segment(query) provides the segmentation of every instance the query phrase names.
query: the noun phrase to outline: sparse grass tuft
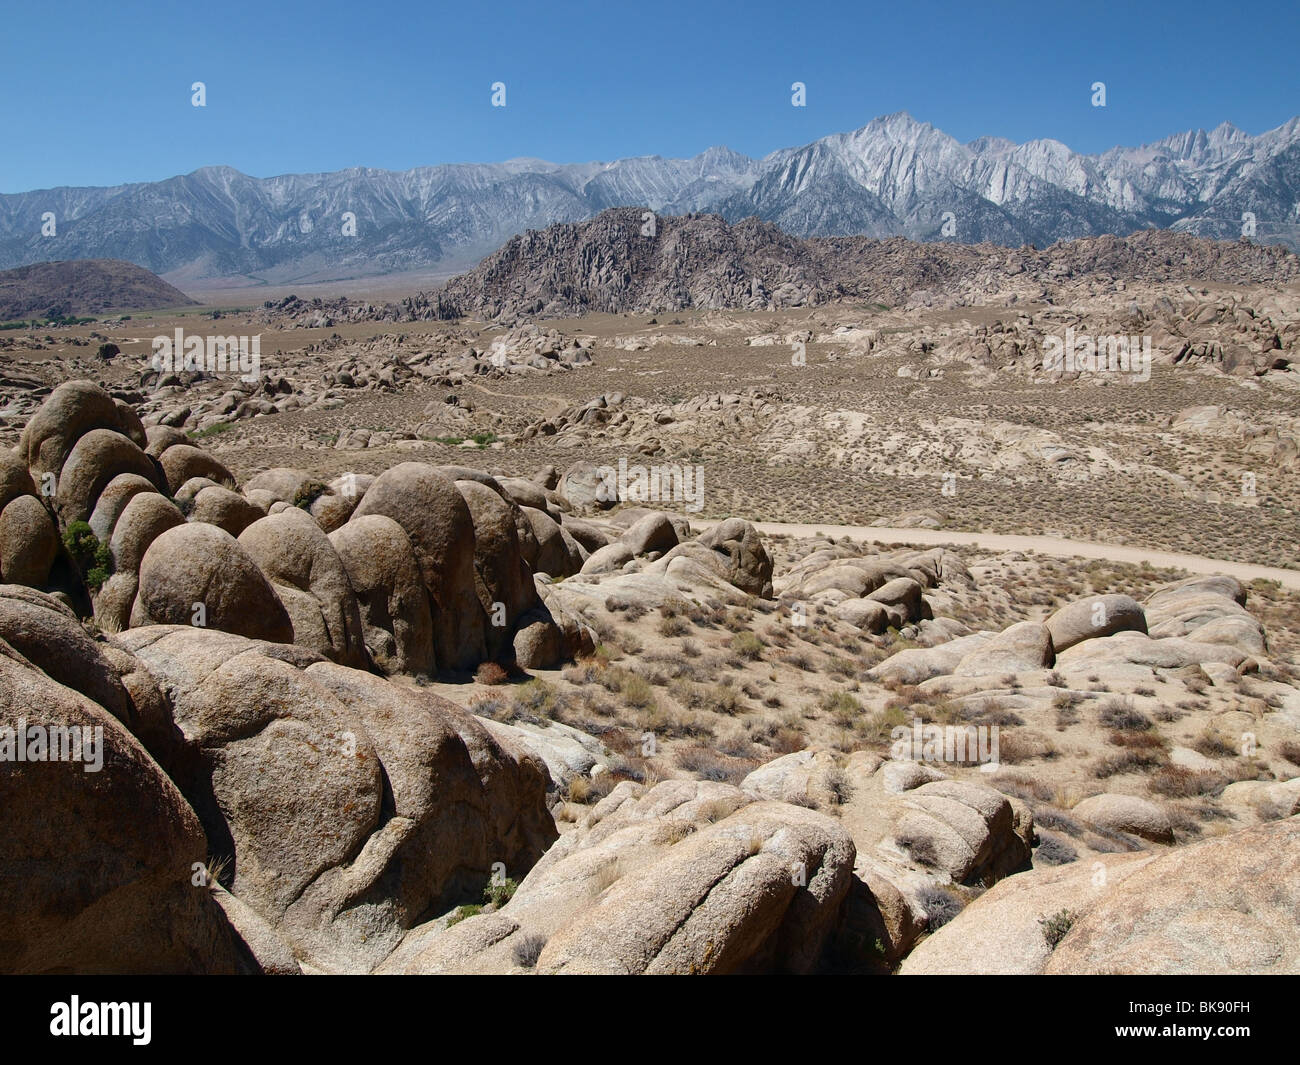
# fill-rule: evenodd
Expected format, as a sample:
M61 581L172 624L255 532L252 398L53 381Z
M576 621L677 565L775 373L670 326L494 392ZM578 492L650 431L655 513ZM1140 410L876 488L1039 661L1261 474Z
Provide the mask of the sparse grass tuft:
M1067 909L1063 909L1049 917L1044 915L1038 919L1044 939L1050 948L1054 949L1066 936L1079 916L1075 913Z

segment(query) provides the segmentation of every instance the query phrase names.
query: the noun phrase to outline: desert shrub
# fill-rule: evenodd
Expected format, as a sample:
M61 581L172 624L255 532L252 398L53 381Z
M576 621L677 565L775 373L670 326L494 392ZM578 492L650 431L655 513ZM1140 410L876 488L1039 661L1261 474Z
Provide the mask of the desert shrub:
M530 969L534 968L547 942L546 936L535 934L527 934L517 938L512 949L513 957L516 964L522 968Z
M746 630L736 634L730 642L730 650L743 658L753 661L761 659L764 643L758 636L751 631Z
M637 709L646 709L655 703L653 687L642 675L634 673L625 673L620 687L620 691L627 705Z
M771 745L774 750L782 754L790 754L804 749L807 745L806 739L802 733L793 727L783 726L774 733L771 738Z
M1177 805L1168 804L1166 808L1170 823L1178 842L1183 842L1189 839L1199 838L1204 832L1204 827L1191 812Z
M663 833L663 839L671 846L687 838L696 831L695 824L683 818L676 818L666 821Z
M687 615L695 626L706 628L714 628L718 625L714 610L702 605L696 605L687 610Z
M1131 700L1124 698L1117 698L1106 701L1098 711L1098 721L1104 727L1116 730L1142 730L1151 729L1154 723L1148 716L1133 707Z
M1067 909L1063 909L1050 916L1039 917L1038 922L1041 928L1044 939L1050 948L1054 949L1064 938L1077 919L1077 914Z
M669 692L674 699L684 707L691 709L699 709L705 705L705 690L701 685L693 683L685 679L675 679L669 686Z
M736 783L746 775L747 769L734 767L719 757L715 751L699 746L680 748L676 755L677 764L682 768L697 775L701 780L726 783Z
M552 686L540 678L534 678L518 688L514 698L514 710L539 717L549 715L555 710L557 701L556 694Z
M590 659L580 659L572 665L565 668L562 672L563 679L576 686L580 686L596 682L598 678L598 669Z
M467 918L478 914L482 912L482 905L468 904L457 908L449 919L447 924L447 928L459 923Z
M952 892L939 887L925 887L919 893L919 899L927 916L929 930L932 932L950 922L960 913L964 906L962 899Z
M658 625L660 635L670 638L680 637L691 631L691 626L686 619L678 615L662 617Z
M1040 833L1040 843L1034 853L1035 862L1051 866L1057 866L1067 864L1078 860L1078 852L1069 842L1057 836Z
M919 864L928 868L938 867L940 859L932 841L929 836L916 836L906 833L896 837L896 843L905 851Z
M1273 821L1285 819L1292 816L1291 809L1292 804L1288 801L1264 800L1256 805L1256 812L1261 821Z
M505 668L498 663L489 661L485 661L479 665L474 675L476 682L490 686L505 684L508 680L509 676Z
M1105 756L1096 763L1093 770L1094 776L1101 779L1124 773L1146 771L1161 766L1164 761L1163 755L1148 750L1125 748L1118 753Z
M728 611L722 623L724 628L734 633L738 633L748 630L753 622L752 611Z
M609 606L610 600L606 600L606 608L611 611L624 613L628 621L636 621L645 615L648 611L646 607L639 603L620 600L613 600L619 605L616 607Z
M725 755L735 758L753 760L755 755L755 748L745 729L737 724L728 726L726 730L721 732L714 746L716 750Z
M327 485L322 482L314 480L307 480L297 490L292 501L293 506L305 510L309 509L319 497L331 491Z
M884 742L892 738L893 729L908 724L907 716L903 707L891 705L866 718L860 719L859 729L866 738L879 742Z
M1175 765L1167 765L1154 774L1147 785L1153 793L1170 798L1186 798L1204 795L1216 795L1221 792L1228 782L1224 775L1213 771L1198 771Z
M825 774L825 783L830 793L830 800L833 805L843 805L851 799L853 792L853 788L846 773L838 767L834 767Z
M63 535L63 542L81 574L86 585L92 592L97 592L113 572L113 560L107 543L99 541L87 522L78 520L70 523Z
M1237 751L1223 736L1211 730L1207 729L1198 736L1191 744L1192 748L1204 756L1211 758L1230 757L1236 755Z
M1005 771L999 773L991 779L990 784L1005 794L1020 798L1032 804L1040 802L1049 803L1053 801L1056 795L1056 790L1052 785L1033 776L1011 771Z
M730 716L743 709L744 705L740 694L731 684L721 682L714 685L701 693L701 706L715 713Z
M847 727L862 713L861 705L856 698L846 691L832 691L824 694L818 704L820 710L834 718L839 723Z
M781 625L768 625L764 631L768 641L771 643L781 647L788 647L791 639L789 632Z
M619 691L628 673L621 667L611 667L597 671L596 678L601 687L611 693Z
M1155 731L1115 731L1110 734L1109 741L1112 745L1131 749L1150 750L1163 750L1167 745L1166 740Z
M833 675L846 679L854 678L858 672L858 665L850 659L838 655L832 657L827 667L828 671Z
M1051 759L1057 757L1059 752L1055 746L1043 737L1035 733L1018 730L1000 732L998 746L998 761L1007 764L1017 764L1036 759ZM976 764L978 760L977 753L968 747L968 761L964 764Z
M483 891L485 902L499 909L510 901L518 887L518 882L510 877L499 880L494 879L487 884Z
M1074 704L1070 704L1060 707L1056 712L1056 726L1059 731L1063 731L1069 727L1078 723L1080 719L1080 712Z
M496 695L489 695L481 694L470 700L469 710L476 715L500 721L508 721L511 716L511 709L503 697Z
M666 600L658 607L658 611L661 616L665 618L670 618L679 616L690 613L691 608L691 604L685 600L675 598Z

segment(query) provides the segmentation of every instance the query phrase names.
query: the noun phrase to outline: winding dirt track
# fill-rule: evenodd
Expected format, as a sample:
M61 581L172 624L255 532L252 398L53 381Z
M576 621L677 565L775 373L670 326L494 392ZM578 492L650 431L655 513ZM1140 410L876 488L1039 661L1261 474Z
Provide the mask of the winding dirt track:
M1227 574L1246 582L1259 578L1277 581L1285 588L1300 590L1300 571L1220 560L1201 556L1031 535L958 532L946 530L758 522L755 527L764 534L803 536L823 535L877 543L921 546L970 545L995 550L1034 552L1055 557L1096 559L1139 564L1145 561L1155 566L1181 569L1193 574ZM692 526L706 528L718 522L692 520Z

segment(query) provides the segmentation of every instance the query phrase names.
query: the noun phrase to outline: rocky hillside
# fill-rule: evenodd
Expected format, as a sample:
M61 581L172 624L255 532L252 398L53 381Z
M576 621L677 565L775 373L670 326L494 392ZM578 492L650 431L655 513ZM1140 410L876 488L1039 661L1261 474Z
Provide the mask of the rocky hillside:
M119 259L95 259L38 263L0 272L0 320L97 315L113 312L179 307L196 304L192 299L145 268Z
M439 291L406 301L402 310L417 317L456 316L509 319L609 312L807 306L845 298L897 307L919 292L939 292L960 301L1005 290L1010 282L1040 286L1086 275L1112 280L1285 281L1300 277L1300 260L1285 248L1215 241L1152 229L1124 237L1103 236L1058 243L1041 250L1031 245L1011 250L984 245L918 243L901 238L795 238L769 223L750 219L731 225L715 214L657 218L654 236L643 236L642 211L615 208L588 222L557 225L514 238L470 272L453 280Z

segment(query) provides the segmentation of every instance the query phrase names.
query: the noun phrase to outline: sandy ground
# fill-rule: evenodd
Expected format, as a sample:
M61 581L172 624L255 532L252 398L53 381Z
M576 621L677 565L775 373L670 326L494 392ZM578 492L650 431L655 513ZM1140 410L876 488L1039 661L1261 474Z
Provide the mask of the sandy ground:
M1273 580L1287 588L1300 590L1300 571L1220 560L1202 556L1040 536L962 532L942 529L895 528L868 526L758 522L754 526L764 534L773 535L845 537L857 541L918 546L930 546L951 544L997 550L1036 552L1054 557L1095 559L1136 564L1147 562L1154 566L1181 569L1193 574L1227 574L1245 582L1257 579ZM717 524L714 520L692 521L692 526L704 529Z

